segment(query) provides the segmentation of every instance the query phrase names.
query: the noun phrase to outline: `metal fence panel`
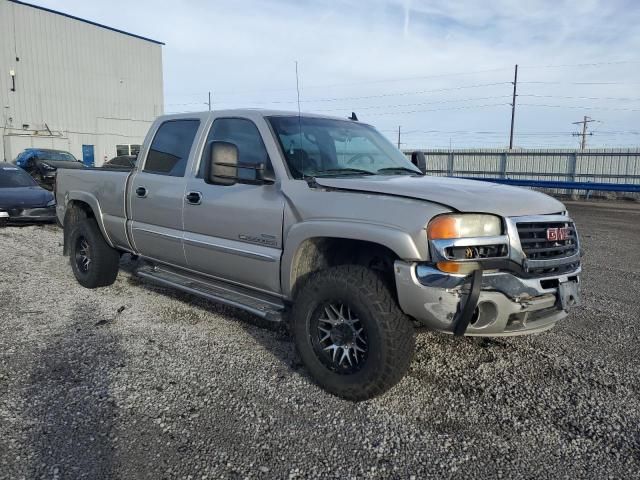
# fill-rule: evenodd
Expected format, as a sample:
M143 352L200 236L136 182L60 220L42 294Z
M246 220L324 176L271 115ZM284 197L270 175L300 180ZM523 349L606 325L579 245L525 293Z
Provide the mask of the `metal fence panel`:
M425 155L427 164L427 173L434 175L549 181L640 184L640 148L626 149L607 148L579 150L567 149L529 149L525 150L491 149L430 149L422 150ZM552 193L568 193L568 190L552 189Z

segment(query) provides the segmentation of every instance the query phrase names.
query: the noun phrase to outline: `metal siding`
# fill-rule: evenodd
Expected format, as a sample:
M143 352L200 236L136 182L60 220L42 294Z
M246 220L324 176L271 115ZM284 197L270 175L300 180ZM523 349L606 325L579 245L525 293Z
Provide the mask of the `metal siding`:
M5 117L12 117L13 133L29 133L22 130L22 124L30 124L30 130L45 131L45 122L55 134L68 138L71 152L81 158L82 143L95 145L96 163L100 165L104 155L114 156L116 143L142 143L146 130L156 116L163 113L162 55L161 45L32 7L0 0L0 75L1 127L5 126ZM16 70L17 92L10 92L8 72L12 68ZM15 41L20 62L16 62L14 53L13 18L15 14L16 30Z

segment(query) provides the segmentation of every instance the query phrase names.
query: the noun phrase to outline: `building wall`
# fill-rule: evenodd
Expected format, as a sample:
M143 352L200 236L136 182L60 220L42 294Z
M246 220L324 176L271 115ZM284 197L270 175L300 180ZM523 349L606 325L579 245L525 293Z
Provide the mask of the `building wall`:
M141 144L151 121L163 112L162 45L65 16L7 0L0 0L0 129L1 136L0 155L10 162L26 146L66 148L78 158L82 158L82 144L94 145L96 166L102 164L103 159L116 156L116 144ZM11 70L15 71L15 92L11 91L12 85Z

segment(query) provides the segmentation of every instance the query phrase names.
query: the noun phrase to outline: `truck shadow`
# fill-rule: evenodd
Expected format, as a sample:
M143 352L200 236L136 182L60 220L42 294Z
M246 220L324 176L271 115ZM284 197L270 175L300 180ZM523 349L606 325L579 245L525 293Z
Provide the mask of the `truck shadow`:
M79 302L73 310L71 323L51 337L55 338L41 352L31 371L29 397L32 402L28 413L33 425L29 433L30 447L34 454L30 478L111 478L113 473L113 457L112 432L116 417L115 404L110 395L110 373L122 363L123 355L115 335L110 333L104 326L108 322L93 305Z
M136 277L134 273L138 263L127 254L121 259L120 268L129 274L128 283L181 302L190 307L211 313L215 313L235 322L247 333L284 365L291 370L304 372L296 354L292 338L285 323L273 323L240 309L207 300L203 298L176 290L159 286Z

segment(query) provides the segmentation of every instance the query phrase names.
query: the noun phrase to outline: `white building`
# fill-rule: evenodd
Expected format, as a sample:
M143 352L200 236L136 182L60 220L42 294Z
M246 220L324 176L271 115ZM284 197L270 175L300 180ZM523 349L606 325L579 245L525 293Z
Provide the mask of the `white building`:
M163 111L162 43L56 11L14 0L0 0L0 160L12 161L23 149L31 147L51 148L69 151L89 164L93 158L96 167L117 154L134 153L141 143L152 120Z

